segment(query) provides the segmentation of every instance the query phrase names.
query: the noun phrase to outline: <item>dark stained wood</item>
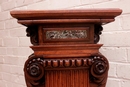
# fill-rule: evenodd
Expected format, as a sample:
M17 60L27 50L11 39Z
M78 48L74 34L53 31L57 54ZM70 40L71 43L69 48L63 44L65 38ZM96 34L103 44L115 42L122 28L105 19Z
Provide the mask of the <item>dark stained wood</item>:
M102 31L103 30L102 25L111 22L115 20L114 18L119 15L121 14L122 10L118 9L84 9L80 10L30 10L18 11L20 10L12 11L10 12L13 17L17 19L18 19L18 23L23 24L21 25L27 26L26 33L27 31L27 36L30 37L30 40L33 46L29 46L34 52L33 54L29 56L29 57L25 63L24 68L24 73L27 87L105 87L107 81L109 65L108 61L99 51L99 50L102 45L103 44L96 44L99 42Z

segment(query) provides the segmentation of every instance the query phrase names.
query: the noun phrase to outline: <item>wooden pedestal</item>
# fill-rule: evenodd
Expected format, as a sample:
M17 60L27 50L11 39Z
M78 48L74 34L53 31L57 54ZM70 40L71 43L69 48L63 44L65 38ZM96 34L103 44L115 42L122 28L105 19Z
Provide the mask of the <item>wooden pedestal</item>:
M99 48L103 45L101 44L97 44L97 43L100 39L100 34L103 29L101 25L104 24L114 21L114 17L115 17L121 14L121 10L119 9L88 9L84 10L52 10L46 11L48 10L40 11L11 11L11 15L16 18L18 19L18 23L22 24L27 27L26 31L28 36L30 37L30 40L33 45L34 46L30 46L34 53L30 55L24 66L25 79L26 81L27 87L105 87L107 79L109 66L107 59L99 52Z

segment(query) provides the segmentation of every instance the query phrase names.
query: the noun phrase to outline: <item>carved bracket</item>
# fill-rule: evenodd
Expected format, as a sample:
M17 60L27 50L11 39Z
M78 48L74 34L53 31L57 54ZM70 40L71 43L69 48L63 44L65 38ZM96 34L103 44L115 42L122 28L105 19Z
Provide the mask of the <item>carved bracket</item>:
M94 43L98 43L100 39L100 35L102 34L101 30L102 32L103 28L101 25L96 24L94 27Z
M93 54L90 58L90 63L91 61L90 66L90 80L92 84L94 84L99 85L95 87L105 87L108 75L109 64L107 60L103 55L99 54ZM90 87L92 87L91 85Z
M38 37L38 27L36 26L28 26L28 28L26 30L27 33L26 36L30 37L30 40L33 45L38 45L39 42Z

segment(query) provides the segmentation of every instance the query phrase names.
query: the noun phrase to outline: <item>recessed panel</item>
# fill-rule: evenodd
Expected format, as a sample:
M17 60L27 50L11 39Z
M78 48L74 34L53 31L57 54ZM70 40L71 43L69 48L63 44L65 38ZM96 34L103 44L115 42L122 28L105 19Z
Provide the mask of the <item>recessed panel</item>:
M46 39L49 40L62 39L74 39L87 38L87 30L53 30L51 31L47 31L46 34Z
M44 43L49 42L49 43L54 42L89 42L87 43L91 42L92 43L93 38L92 33L93 35L93 28L88 26L89 27L70 27L56 28L58 27L54 28L42 28L43 30L43 38L44 36L43 41Z

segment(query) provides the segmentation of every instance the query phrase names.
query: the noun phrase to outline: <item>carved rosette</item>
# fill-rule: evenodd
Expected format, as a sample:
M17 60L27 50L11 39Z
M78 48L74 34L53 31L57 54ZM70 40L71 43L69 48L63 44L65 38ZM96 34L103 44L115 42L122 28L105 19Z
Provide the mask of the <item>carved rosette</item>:
M30 57L29 55L29 58L26 62L24 68L25 75L26 79L27 86L30 87L34 87L39 85L44 84L44 68L42 62L43 64L43 58L36 57L35 55L31 55Z
M89 61L91 62L89 62L90 66L90 81L93 83L98 85L98 87L105 87L108 75L109 64L107 60L103 55L99 54L95 54L91 56Z

